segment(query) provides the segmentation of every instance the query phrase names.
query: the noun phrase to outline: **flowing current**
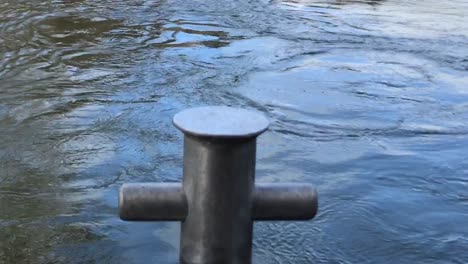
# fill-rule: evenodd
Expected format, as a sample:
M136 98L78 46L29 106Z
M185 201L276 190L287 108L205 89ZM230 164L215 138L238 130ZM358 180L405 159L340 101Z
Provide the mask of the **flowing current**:
M264 222L255 224L253 262L257 264L295 263L468 263L468 1L366 0L272 0L49 0L45 1L1 0L0 10L0 263L178 263L180 223L133 223L120 221L117 215L117 190L125 182L173 182L182 180L182 134L171 125L171 117L181 110L200 105L226 105L262 111L271 121L273 126L258 141L257 182L309 182L317 185L320 201L319 215L311 222Z

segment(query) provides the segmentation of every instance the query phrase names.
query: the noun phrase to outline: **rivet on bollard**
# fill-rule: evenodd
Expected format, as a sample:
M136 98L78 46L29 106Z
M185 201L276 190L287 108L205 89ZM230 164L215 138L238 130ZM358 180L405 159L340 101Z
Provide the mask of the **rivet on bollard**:
M251 264L253 220L308 220L315 216L318 206L317 194L313 186L309 184L286 183L282 184L264 183L254 184L256 148L256 138L268 128L269 122L262 114L248 110L219 106L213 106L189 109L176 114L173 120L174 125L184 133L183 183L147 183L125 184L121 187L119 194L119 211L121 219L132 221L181 221L180 264Z

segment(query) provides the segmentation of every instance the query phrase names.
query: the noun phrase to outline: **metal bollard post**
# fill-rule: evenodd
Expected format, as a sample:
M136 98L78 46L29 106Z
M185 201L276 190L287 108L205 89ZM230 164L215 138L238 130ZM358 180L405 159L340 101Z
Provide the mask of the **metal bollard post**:
M189 109L178 113L173 120L174 125L184 133L183 183L149 183L123 184L119 194L120 217L124 220L135 221L149 221L153 220L182 221L180 263L185 264L251 264L253 220L306 220L314 217L318 207L317 193L311 184L254 184L256 148L256 138L268 128L269 122L263 115L252 111L227 107L213 106Z

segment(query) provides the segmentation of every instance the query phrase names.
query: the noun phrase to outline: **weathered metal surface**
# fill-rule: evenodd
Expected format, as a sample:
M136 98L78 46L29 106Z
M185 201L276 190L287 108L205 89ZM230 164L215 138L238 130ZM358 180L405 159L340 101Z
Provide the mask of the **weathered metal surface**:
M307 220L311 219L316 215L318 208L318 200L317 193L313 185L309 184L295 183L257 183L255 186L253 204L253 220Z
M119 198L120 217L125 220L132 221L163 221L178 220L183 221L187 214L187 203L183 189L182 184L178 183L131 183L129 184L124 184L120 191ZM313 185L309 184L289 183L257 183L254 188L252 214L253 220L305 220L312 219L316 214L318 207L318 203L317 194Z
M124 185L120 192L120 215L123 220L182 220L180 250L180 262L184 264L251 264L253 220L305 220L313 218L318 210L317 194L313 186L306 184L255 184L256 137L268 128L269 122L261 113L228 107L201 107L183 111L175 116L172 123L185 134L184 142L183 184L142 184Z
M180 221L184 220L187 214L187 204L184 191L180 183L129 183L122 186L119 193L119 213L121 219L131 221Z
M189 213L186 219L182 224L181 237L181 263L249 263L251 256L252 230L252 195L254 180L256 138L240 139L216 140L186 135L184 143L184 172L183 181L184 189L188 198Z
M173 121L174 125L182 131L183 133L195 136L202 136L220 138L232 138L253 137L257 136L266 130L269 125L268 119L263 115L257 112L243 109L221 106L208 106L206 107L201 107L184 110L174 116Z

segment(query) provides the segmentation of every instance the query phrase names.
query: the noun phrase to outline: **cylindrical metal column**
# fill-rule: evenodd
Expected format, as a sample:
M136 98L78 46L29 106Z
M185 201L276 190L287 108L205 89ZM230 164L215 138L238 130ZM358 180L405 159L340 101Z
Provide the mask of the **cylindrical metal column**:
M185 133L184 146L183 184L189 210L181 229L181 244L180 263L185 264L251 264L252 234L253 221L252 212L256 149L256 137L268 127L268 121L262 115L248 111L222 107L214 108L207 107L179 113L174 117L174 124Z
M256 142L255 138L243 139L219 140L201 137L186 136L184 143L184 165L183 186L188 198L189 213L182 224L181 237L181 264L210 264L231 263L246 264L250 263L252 242L252 200L255 166L255 154Z

